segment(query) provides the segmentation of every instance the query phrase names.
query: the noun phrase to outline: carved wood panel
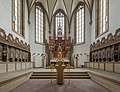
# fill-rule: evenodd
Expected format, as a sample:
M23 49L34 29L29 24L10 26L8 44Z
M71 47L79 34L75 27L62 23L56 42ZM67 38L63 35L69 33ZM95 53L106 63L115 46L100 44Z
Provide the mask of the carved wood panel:
M96 44L95 42L92 42L94 43L90 45L91 61L95 60L93 59L97 60L98 57L98 61L105 61L103 62L108 61L120 61L120 28L116 30L115 35L112 35L112 33L108 34L107 38L103 37L100 42L100 40L97 40ZM98 52L98 54L97 54L93 52Z
M114 46L112 46L111 49L111 61L115 60L114 59Z
M7 58L7 46L5 45L3 45L3 49L2 56L2 61L6 62Z
M10 61L13 62L14 62L15 58L15 49L11 47L10 50Z
M117 61L118 61L118 44L114 45L114 60Z
M120 61L120 45L119 43L118 50L118 58L119 56L118 60Z
M19 58L19 62L22 62L22 51L20 50L19 54L20 54Z
M98 61L102 62L101 61L102 59L101 54L101 50L99 50L98 53Z
M96 50L95 55L95 61L98 62L98 52Z
M2 56L3 48L2 44L0 44L0 61L2 61Z
M25 57L26 55L25 59L27 63L29 58L29 53L28 52L24 53L26 54Z
M92 61L95 62L95 52L92 53L92 59L93 57Z
M106 59L106 52L104 48L102 51L102 59L105 63Z
M15 62L18 62L19 60L19 50L17 48L15 51Z
M22 58L23 56L22 61L25 62L25 52L23 50L22 54Z
M20 42L19 39L20 38L14 37L13 36L10 32L8 35L6 35L5 30L4 30L0 28L0 61L2 61L7 62L5 61L9 62L7 61L13 62L14 61L18 62L19 61L23 61L23 57L25 60L25 61L29 61L27 60L31 61L30 59L30 55L29 57L30 53L30 45L27 45L27 43L23 43L22 39ZM22 53L23 52L25 53Z
M106 50L106 61L111 61L111 50L109 46Z
M7 61L10 61L10 57L11 53L10 55L11 51L9 45L7 48Z

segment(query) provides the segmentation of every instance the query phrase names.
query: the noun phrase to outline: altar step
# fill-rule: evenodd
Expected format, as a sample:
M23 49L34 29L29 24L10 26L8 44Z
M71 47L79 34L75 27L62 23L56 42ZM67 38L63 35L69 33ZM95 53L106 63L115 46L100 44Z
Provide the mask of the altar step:
M90 77L87 72L70 72L72 73L65 72L64 74L64 78L67 79L90 79ZM33 73L30 78L31 79L52 79L50 78L55 79L56 79L56 72L51 72L53 73L49 72L33 72Z

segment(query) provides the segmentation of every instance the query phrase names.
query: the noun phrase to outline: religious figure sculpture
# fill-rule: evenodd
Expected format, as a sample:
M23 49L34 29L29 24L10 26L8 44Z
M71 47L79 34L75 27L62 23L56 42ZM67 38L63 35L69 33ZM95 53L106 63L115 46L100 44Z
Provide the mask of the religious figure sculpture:
M59 25L57 36L59 37L62 37L62 30L60 24Z
M58 55L57 56L59 60L62 60L62 48L59 43L58 50Z
M74 56L74 68L77 68L78 66L78 62L79 58L78 60L79 56L80 55L76 54Z
M3 48L1 44L0 45L0 63L2 60L2 52Z
M46 66L47 54L45 53L44 55L43 53L41 54L42 66L44 68L46 68Z

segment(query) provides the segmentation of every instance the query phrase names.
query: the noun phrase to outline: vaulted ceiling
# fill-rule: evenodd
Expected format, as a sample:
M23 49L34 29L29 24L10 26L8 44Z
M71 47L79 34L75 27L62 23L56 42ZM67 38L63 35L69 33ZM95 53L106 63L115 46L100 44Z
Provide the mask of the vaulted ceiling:
M48 18L50 22L51 20L51 19L54 14L58 9L62 9L65 13L67 15L69 22L71 20L72 14L75 8L79 2L84 2L87 7L88 11L89 9L90 16L91 16L93 4L94 0L26 0L27 2L29 12L30 12L33 6L36 2L41 2L43 5L48 15Z

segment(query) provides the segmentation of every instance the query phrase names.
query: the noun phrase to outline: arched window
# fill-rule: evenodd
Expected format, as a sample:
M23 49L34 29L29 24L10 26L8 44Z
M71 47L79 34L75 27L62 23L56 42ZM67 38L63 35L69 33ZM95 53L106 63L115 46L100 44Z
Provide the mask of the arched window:
M43 43L43 39L44 35L43 36L44 24L44 13L42 8L38 5L36 5L36 42L39 43Z
M63 40L65 36L65 16L62 12L58 12L55 16L55 35L56 39L61 36Z
M108 0L96 0L96 29L97 33L96 31L96 36L98 36L106 32L107 30L108 32Z
M84 5L80 5L77 9L76 16L76 44L79 44L84 43L85 39L84 37L85 35L84 36L85 32L85 9Z
M13 31L14 31L23 36L24 36L24 2L25 4L24 0L12 0L12 27Z

